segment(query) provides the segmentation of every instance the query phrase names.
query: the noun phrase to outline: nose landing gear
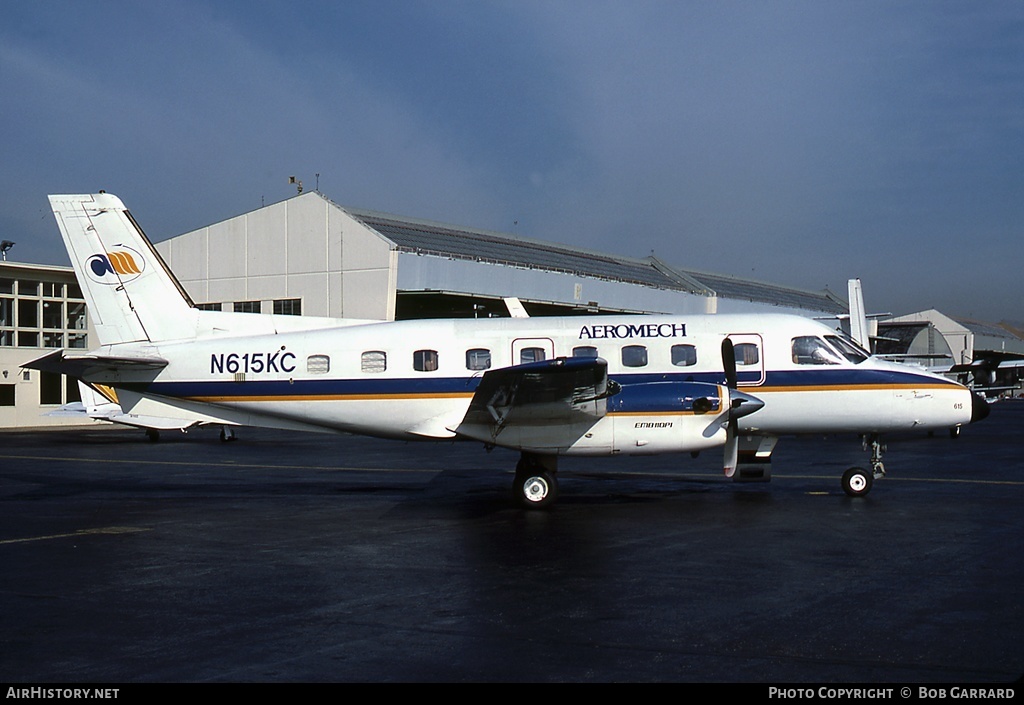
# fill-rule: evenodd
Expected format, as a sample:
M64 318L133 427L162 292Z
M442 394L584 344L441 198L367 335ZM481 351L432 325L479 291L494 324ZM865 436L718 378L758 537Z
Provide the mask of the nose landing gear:
M871 471L856 467L849 468L842 477L842 488L849 497L862 497L868 494L873 484L873 480L883 477L885 473L884 465L881 459L886 447L880 441L878 434L871 434L864 436L862 445L865 450L871 448L871 456L870 461Z

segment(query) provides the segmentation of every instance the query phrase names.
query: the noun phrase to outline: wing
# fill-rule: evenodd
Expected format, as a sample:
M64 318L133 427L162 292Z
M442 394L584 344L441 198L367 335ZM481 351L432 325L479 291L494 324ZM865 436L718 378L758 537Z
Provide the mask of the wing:
M618 385L607 378L607 362L599 358L562 358L492 370L485 373L456 432L475 438L489 437L494 440L505 428L571 425L587 422L592 423L606 414L606 398L618 390Z

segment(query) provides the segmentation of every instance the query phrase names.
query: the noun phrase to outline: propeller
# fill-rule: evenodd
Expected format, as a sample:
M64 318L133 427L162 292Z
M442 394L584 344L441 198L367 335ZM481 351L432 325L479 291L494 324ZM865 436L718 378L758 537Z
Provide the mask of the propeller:
M733 343L728 337L722 341L721 351L727 386L729 390L730 409L729 409L726 430L726 439L724 447L724 459L723 463L725 476L730 478L734 475L738 462L738 425L733 413L732 392L737 388L737 376L735 354Z
M738 463L738 419L756 411L764 406L764 402L756 397L737 390L738 381L734 346L730 338L725 338L722 343L722 357L726 380L726 384L729 390L729 408L726 429L726 439L724 449L724 460L723 464L725 476L731 478L735 473Z

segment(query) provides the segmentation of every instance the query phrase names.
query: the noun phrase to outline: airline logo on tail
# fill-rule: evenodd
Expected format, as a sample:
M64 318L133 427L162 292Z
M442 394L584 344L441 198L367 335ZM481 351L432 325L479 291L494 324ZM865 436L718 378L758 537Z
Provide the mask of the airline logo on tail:
M93 280L99 283L114 285L126 283L140 276L145 270L145 261L141 254L134 250L123 245L117 245L119 249L110 252L91 255L86 262L86 271Z

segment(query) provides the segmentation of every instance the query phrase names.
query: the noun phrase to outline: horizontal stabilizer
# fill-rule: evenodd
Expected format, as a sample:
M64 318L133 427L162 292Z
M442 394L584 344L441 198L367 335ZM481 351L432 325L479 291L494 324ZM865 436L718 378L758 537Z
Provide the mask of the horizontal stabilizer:
M72 354L62 350L55 350L20 366L24 368L57 373L79 378L84 378L101 371L122 370L158 370L168 365L168 360L154 356L113 356L94 353L80 354Z

